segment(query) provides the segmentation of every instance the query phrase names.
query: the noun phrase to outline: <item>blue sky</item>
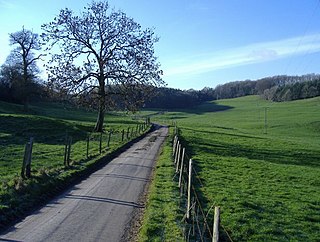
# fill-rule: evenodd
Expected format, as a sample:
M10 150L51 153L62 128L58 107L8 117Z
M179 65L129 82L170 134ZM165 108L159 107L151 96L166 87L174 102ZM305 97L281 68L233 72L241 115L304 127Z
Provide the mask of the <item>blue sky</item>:
M125 12L144 27L154 27L160 40L156 45L156 52L164 72L164 79L170 87L185 89L201 89L205 87L214 87L219 84L237 80L256 79L268 76L284 74L291 75L299 75L309 73L320 73L320 0L164 0L160 1L152 0L109 0L110 5ZM67 7L73 9L77 14L90 0L57 0L53 1L23 0L0 0L0 65L4 62L11 49L8 42L8 34L20 30L23 26L41 34L41 24L49 22L58 14L60 9Z

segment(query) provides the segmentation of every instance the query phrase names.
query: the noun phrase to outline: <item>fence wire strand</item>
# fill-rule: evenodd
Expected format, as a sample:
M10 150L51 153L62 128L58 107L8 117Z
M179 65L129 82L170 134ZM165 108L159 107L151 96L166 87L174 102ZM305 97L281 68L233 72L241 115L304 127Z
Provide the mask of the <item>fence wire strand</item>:
M185 221L185 235L186 241L190 241L191 238L194 237L195 241L206 241L213 238L213 232L209 223L208 218L212 211L214 207L214 205L211 206L206 213L199 198L198 192L195 186L191 182L191 196L193 197L193 201L189 209L185 213L181 221L181 222ZM186 206L186 201L185 201L187 193L189 164L188 162L191 158L185 150L184 156L184 160L180 160L182 157L178 157L179 162L176 162L175 165L179 165L179 163L183 163L182 167L182 171L180 192L180 196L182 200L179 204ZM183 149L182 144L179 139L178 135L176 134L173 139L173 158L177 157L178 148L177 143L181 144L181 150ZM204 187L203 183L195 167L192 165L192 172L198 184L202 187ZM230 241L234 242L224 226L220 222L220 225ZM190 221L186 221L187 215L190 212L191 216L193 216ZM192 231L195 231L194 226L196 225L198 233L192 235ZM180 168L178 173L177 171L172 179L175 179L180 172ZM180 131L176 128L177 134ZM193 214L191 211L194 211ZM207 236L205 235L207 232Z

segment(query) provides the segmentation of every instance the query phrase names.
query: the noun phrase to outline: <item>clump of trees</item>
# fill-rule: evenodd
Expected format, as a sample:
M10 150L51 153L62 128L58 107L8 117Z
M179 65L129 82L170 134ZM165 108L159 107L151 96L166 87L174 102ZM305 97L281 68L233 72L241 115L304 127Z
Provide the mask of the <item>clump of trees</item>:
M9 34L10 45L16 47L11 52L2 66L0 70L0 99L24 104L25 111L27 110L30 99L36 96L39 96L42 90L38 77L39 70L35 62L40 59L43 54L37 54L35 53L41 49L41 42L39 36L31 31L27 30L23 27L21 31Z
M268 100L276 101L278 102L295 100L309 98L320 96L320 79L315 80L311 81L297 82L292 84L288 84L280 86L274 86L271 88L264 91L263 96Z

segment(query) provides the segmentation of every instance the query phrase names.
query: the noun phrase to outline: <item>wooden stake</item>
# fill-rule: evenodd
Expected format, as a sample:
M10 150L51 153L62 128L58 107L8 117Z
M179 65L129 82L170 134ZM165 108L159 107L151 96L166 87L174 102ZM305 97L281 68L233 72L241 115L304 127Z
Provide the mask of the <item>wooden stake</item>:
M128 127L127 132L127 141L129 139L130 127Z
M110 147L110 143L112 131L110 129L109 133L107 145L108 149Z
M178 151L178 156L176 166L176 173L177 173L179 169L180 161L181 148L181 144L179 144Z
M69 140L68 145L67 160L67 165L69 168L70 164L70 157L71 151L72 137L70 137Z
M178 152L178 148L180 143L178 140L176 146L175 151L175 155L174 164L176 164L177 160Z
M99 148L99 152L101 155L102 151L102 131L100 134Z
M183 148L181 161L180 168L179 183L179 188L181 188L182 176L183 172L184 160L185 152L185 148Z
M25 151L23 161L21 173L21 177L24 178L26 177L29 178L31 177L31 165L32 157L33 141L33 137L31 137L29 142L27 143L25 147Z
M220 214L220 209L219 207L215 207L214 219L213 230L213 235L212 242L218 242L219 240L219 230Z
M88 160L89 154L89 146L90 138L88 135L87 140L87 144L86 149L87 147L86 152L86 157Z
M174 137L173 148L173 152L172 156L174 156L175 152L175 148L177 140L177 136Z
M191 190L192 174L192 159L189 160L189 165L188 182L188 192L187 209L187 214L186 218L188 219L190 218L190 214L191 200Z

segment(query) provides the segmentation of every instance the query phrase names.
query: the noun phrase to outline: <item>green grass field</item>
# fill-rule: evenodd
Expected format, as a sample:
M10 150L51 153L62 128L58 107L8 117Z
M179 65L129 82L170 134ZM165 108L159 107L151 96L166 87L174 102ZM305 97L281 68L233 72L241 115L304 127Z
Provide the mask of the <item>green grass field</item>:
M214 205L221 207L221 224L234 241L319 241L320 235L320 97L297 101L278 103L273 103L262 100L256 96L250 96L241 98L218 101L204 104L192 110L169 112L157 118L159 122L166 122L177 121L180 133L184 140L189 156L192 156L203 185L197 187L202 196L204 206L208 208ZM221 240L228 241L226 234L222 229ZM265 130L265 108L267 108L267 130Z
M137 119L133 120L131 116L123 113L107 113L105 120L105 131L113 130L109 147L107 147L108 133L102 134L102 152L100 155L100 134L96 133L92 133L96 118L96 113L82 110L70 107L63 107L58 104L38 104L33 107L31 104L29 113L24 113L22 105L16 105L3 102L0 102L0 215L0 228L5 226L8 221L18 217L42 199L38 197L44 195L44 201L48 192L56 186L64 187L72 177L76 177L78 173L83 171L94 163L100 158L114 151L129 141L140 135L143 132L136 132L138 124L142 124L142 120ZM34 137L34 142L32 156L32 179L27 180L20 178L21 167L24 154L24 148L26 143L30 137ZM72 137L71 157L71 167L68 168L64 167L64 154L66 134ZM90 137L89 150L89 157L87 160L87 142L86 142L88 136ZM122 130L127 131L122 142ZM130 128L129 136L127 139L127 134L128 128Z

